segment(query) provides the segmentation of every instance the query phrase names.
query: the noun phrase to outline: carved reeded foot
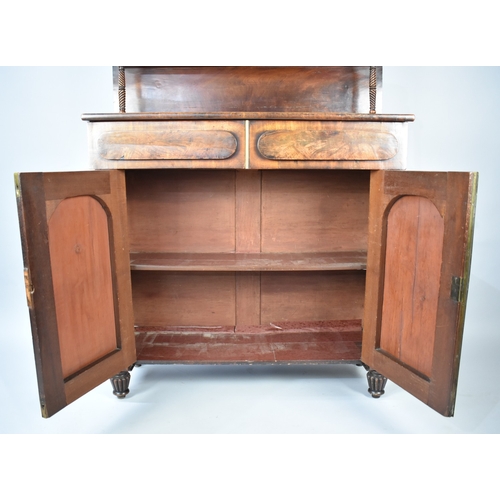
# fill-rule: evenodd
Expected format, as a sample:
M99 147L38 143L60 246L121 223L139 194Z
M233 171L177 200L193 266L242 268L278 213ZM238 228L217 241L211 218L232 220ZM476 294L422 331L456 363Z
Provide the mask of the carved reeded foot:
M384 388L388 379L373 369L369 369L367 373L367 378L369 387L368 391L372 396L374 398L378 398L385 393Z
M113 394L119 398L123 398L129 393L129 389L128 389L130 381L131 376L129 371L122 371L110 379L111 383L113 387Z

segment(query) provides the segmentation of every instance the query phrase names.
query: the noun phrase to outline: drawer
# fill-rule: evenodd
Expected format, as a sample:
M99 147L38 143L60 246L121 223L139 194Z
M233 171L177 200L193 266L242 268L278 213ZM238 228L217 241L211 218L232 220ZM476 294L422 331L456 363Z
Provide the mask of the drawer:
M245 127L243 121L210 121L144 121L98 122L89 123L90 148L91 162L96 169L168 168L244 168L245 150L243 142L245 135Z
M250 167L259 169L290 168L389 169L404 169L406 162L407 132L406 123L402 122L336 121L252 121L250 125Z

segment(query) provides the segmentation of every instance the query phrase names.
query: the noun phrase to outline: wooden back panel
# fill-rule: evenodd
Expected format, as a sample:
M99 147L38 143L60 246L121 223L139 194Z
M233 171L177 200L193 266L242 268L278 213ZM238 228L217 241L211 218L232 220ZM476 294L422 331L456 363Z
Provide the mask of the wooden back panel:
M230 67L125 67L126 112L184 112L197 113L220 112L314 112L369 113L369 66L335 67L318 66L314 67L252 67L234 66ZM381 112L382 68L377 66L377 111ZM118 112L118 67L113 67L115 107Z
M232 170L144 169L126 171L129 233L131 252L175 252L200 253L261 252L270 253L356 251L367 252L369 172L333 170L283 170L256 172L245 170L237 172Z

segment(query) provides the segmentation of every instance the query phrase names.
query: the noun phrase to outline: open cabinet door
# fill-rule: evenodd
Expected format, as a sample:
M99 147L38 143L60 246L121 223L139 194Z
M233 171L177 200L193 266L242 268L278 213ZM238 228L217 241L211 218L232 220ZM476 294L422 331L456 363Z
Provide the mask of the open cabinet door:
M457 172L422 172L378 171L371 174L368 254L362 356L363 362L412 394L443 415L452 417L454 410L472 245L472 240L477 174Z
M87 171L85 172L27 173L16 176L18 203L24 260L26 289L31 321L42 416L48 417L135 362L135 349L127 230L125 181L123 171Z

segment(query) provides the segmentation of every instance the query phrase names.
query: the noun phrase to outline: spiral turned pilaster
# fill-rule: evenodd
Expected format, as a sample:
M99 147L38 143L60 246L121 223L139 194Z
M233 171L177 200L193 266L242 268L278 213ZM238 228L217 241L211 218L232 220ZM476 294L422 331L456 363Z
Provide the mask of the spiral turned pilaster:
M374 66L370 66L369 85L370 112L370 114L376 114L376 104L377 82L377 68Z
M125 69L121 65L118 69L118 88L119 110L120 113L125 113L126 109L126 92Z

